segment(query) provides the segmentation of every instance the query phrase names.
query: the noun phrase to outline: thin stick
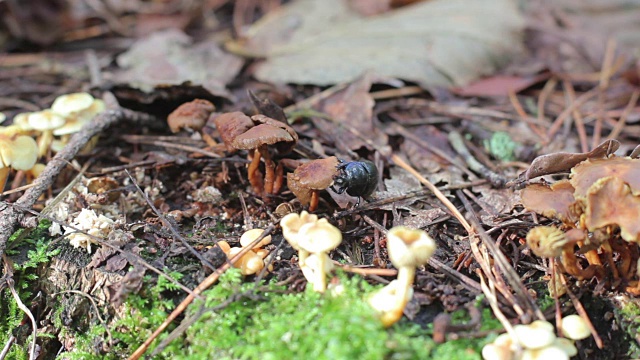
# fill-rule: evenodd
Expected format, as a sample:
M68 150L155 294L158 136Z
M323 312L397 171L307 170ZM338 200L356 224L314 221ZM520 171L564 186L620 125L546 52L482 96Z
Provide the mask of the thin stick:
M12 278L7 278L6 283L20 310L21 310L28 316L31 321L32 329L32 341L29 360L36 360L36 350L37 328L37 324L34 317L29 308L24 305L14 287L14 282ZM5 263L5 266L9 266L5 257L3 255L3 259Z
M587 136L584 124L583 118L578 108L575 108L572 112L577 131L579 136L581 147L582 152L588 152L589 148L587 140ZM569 81L563 81L563 85L565 89L569 102L569 107L575 100L575 91L572 85Z
M520 102L517 97L516 93L512 89L508 94L510 102L516 111L522 121L528 118L528 116L524 110ZM546 135L543 130L542 130L536 125L529 122L525 121L528 127L541 139L546 140Z
M430 181L425 178L417 171L396 154L391 156L391 159L396 165L401 167L412 174L415 177L433 193L458 220L469 234L475 233L472 228L464 217L444 194L434 185Z
M606 139L616 139L620 134L624 128L626 123L626 119L634 108L637 102L640 95L640 91L634 90L626 107L625 108L618 121Z
M605 91L609 86L610 79L613 74L612 71L612 66L615 56L616 42L614 38L609 38L606 45L605 53L600 74L598 90L598 115L594 126L592 142L592 147L596 147L600 143L602 135L601 133L605 115L605 110L604 106L605 98Z
M574 307L578 313L583 319L587 324L594 339L599 349L603 349L603 342L589 318L587 313L583 306L577 297L573 293L569 288L568 284L563 274L559 274L561 280L567 291L567 293L570 297Z

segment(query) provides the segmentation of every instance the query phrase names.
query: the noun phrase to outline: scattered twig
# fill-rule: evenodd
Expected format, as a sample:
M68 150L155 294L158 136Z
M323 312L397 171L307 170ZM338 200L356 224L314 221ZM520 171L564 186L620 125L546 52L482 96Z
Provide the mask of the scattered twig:
M507 183L507 179L503 176L494 172L478 161L473 156L469 151L467 147L464 143L464 139L460 133L456 131L449 131L448 138L451 145L460 155L472 171L476 172L490 182L493 186L498 188L502 187Z

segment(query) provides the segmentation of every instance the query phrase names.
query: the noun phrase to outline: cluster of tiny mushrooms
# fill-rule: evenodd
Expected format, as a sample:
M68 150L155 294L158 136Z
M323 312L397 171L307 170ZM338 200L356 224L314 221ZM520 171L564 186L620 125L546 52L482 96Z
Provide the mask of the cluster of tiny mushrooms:
M76 132L96 115L105 109L104 102L87 93L73 93L60 96L54 100L51 108L36 112L22 113L16 115L13 120L13 124L9 126L0 126L0 190L4 189L11 168L31 178L37 177L44 168L44 164L37 164L37 160L45 155L49 150L60 151L68 141L71 134Z
M574 341L588 338L591 334L587 323L578 315L569 315L561 319L562 337L557 337L554 331L554 326L547 321L537 320L527 325L514 325L512 334L506 333L499 335L492 343L485 345L482 351L483 360L510 360L514 359L531 360L568 360L578 353Z
M617 156L612 153L619 146L616 140L609 140L610 153L597 157L591 156L571 168L569 179L557 181L551 184L544 183L531 183L521 192L522 202L526 209L558 221L555 225L533 227L528 233L526 239L533 253L544 258L559 259L558 268L580 280L595 278L599 281L614 279L611 283L625 285L628 292L635 295L640 295L640 286L638 280L640 273L639 250L640 232L640 160L635 156ZM562 295L566 290L556 282L550 282L550 287L560 287L551 292ZM583 266L577 254L583 254L588 266Z
M640 240L640 162L637 156L619 157L612 154L618 146L616 140L609 140L607 153L602 153L602 145L590 153L578 154L569 179L549 184L543 182L530 184L522 191L522 202L526 209L559 221L559 226L536 226L527 235L527 243L536 255L552 259L560 258L560 269L580 279L603 278L608 268L615 278L628 281L627 291L640 295L640 268L638 244ZM276 162L273 157L288 154L296 145L299 136L286 122L283 112L248 116L241 112L217 113L212 103L197 99L179 106L167 119L173 133L183 130L200 131L203 139L210 145L217 145L215 134L221 138L227 151L247 150L249 154L248 179L254 192L268 202L271 195L280 193L284 180L284 161ZM87 93L75 93L57 97L50 109L16 115L12 125L0 127L0 188L4 187L11 167L35 178L44 166L36 161L50 151L61 150L70 136L105 108L104 103ZM312 212L317 208L320 191L330 188L339 194L345 192L360 199L370 196L377 187L379 174L375 164L365 160L346 162L332 156L299 164L286 176L288 189ZM412 295L412 284L416 267L424 265L435 250L435 242L425 231L396 226L387 233L389 259L398 270L398 278L371 296L368 301L378 313L383 324L388 327L400 319L404 308ZM328 254L342 242L342 233L326 220L304 211L285 215L280 222L284 237L298 253L299 266L315 291L323 292L327 290L326 276L334 266ZM512 354L515 349L551 354L560 347L568 357L575 353L575 347L554 337L543 345L528 345L518 332L517 337L499 338L482 352L486 359L511 359L513 355L497 357L492 353ZM268 235L249 250L235 265L246 275L255 274L264 269L269 251L262 248L272 241ZM263 229L253 229L244 234L240 241L242 247L232 248L225 242L217 243L230 259L261 235ZM576 255L577 244L589 265L583 269ZM539 169L532 163L526 179L537 177ZM537 326L548 330L552 325L534 323L525 326ZM563 289L553 289L554 294L561 295ZM619 264L614 263L614 253L620 258ZM264 161L264 176L259 168ZM609 267L603 266L602 254ZM564 333L571 339L578 338Z

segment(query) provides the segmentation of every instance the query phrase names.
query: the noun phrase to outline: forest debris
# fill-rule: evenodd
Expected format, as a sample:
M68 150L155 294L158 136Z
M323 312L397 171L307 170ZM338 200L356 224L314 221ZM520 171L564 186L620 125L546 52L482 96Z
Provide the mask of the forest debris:
M424 86L440 86L461 85L483 74L489 74L511 57L520 52L523 21L513 1L480 1L476 2L441 0L421 2L376 16L364 17L350 8L347 1L339 0L324 1L302 0L290 4L268 14L249 29L247 38L228 44L228 48L241 54L268 58L257 66L255 75L259 80L277 83L301 83L326 85L350 81L369 69L379 76L400 78L417 82Z

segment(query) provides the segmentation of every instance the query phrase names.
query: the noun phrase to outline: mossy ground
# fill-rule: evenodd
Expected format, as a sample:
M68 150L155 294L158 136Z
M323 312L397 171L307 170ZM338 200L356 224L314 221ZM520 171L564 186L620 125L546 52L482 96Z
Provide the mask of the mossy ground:
M463 339L436 345L431 339L431 330L403 320L389 329L383 329L365 299L375 288L358 277L338 276L345 291L338 296L311 292L292 293L273 283L268 284L245 282L237 271L233 270L224 274L218 284L204 293L206 301L195 301L185 315L185 319L191 319L200 314L183 335L167 345L155 358L162 359L198 359L205 358L228 359L284 359L303 358L326 359L423 359L434 358L477 359L482 345L491 340L492 336L481 339ZM115 343L106 353L99 354L96 350L107 344L97 344L95 339L107 339L104 327L97 324L86 334L77 336L76 349L64 357L68 359L118 359L134 351L166 317L175 305L162 296L171 293L162 279L148 294L133 295L127 300L125 313L132 314L117 321L110 329ZM499 327L488 310L483 328ZM456 321L464 321L463 317L454 315ZM165 333L159 340L165 339L169 332ZM160 343L156 341L150 351Z

